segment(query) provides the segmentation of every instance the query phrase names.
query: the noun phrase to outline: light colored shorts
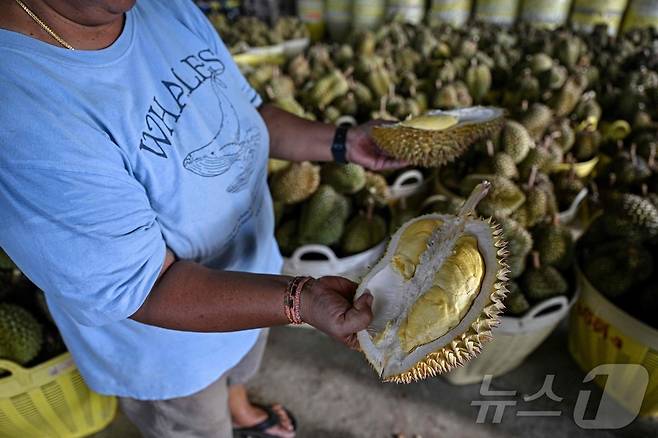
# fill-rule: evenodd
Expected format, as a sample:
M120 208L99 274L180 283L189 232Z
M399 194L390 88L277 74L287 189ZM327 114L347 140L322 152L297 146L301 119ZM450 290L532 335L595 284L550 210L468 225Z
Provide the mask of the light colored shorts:
M119 398L121 409L126 416L140 431L144 438L232 438L232 429L231 418L228 406L228 386L234 384L244 384L258 371L264 351L269 329L263 329L255 345L239 363L206 388L190 396L165 400L147 401L128 398Z

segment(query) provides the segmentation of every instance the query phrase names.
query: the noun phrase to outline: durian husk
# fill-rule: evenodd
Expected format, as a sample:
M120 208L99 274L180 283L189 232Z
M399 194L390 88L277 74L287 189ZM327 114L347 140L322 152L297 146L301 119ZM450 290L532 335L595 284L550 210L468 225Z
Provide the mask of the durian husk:
M509 272L505 259L507 255L506 243L502 240L502 228L491 219L485 220L468 216L464 223L463 235L471 235L477 238L478 249L485 263L485 272L478 291L467 312L458 323L437 339L416 347L392 366L396 371L386 370L389 364L374 342L370 331L364 330L357 334L360 345L369 362L385 382L408 383L445 373L475 357L481 350L484 344L492 338L491 330L498 325L500 316L504 308L503 301L507 293L506 284ZM398 229L390 241L385 254L377 264L365 277L357 290L355 298L369 290L374 294L373 311L379 324L386 320L389 325L397 316L385 314L398 304L387 302L392 296L384 294L378 298L374 283L368 283L385 269L391 269L390 264L406 228L419 220L438 219L445 226L451 221L457 221L456 216L431 214L413 219ZM404 286L404 279L385 272L380 280L394 289L398 281L400 286ZM381 329L382 334L387 329Z
M443 129L420 129L409 126L407 122L395 124L375 126L372 133L373 137L379 146L388 154L411 164L423 167L435 167L443 165L454 160L463 154L469 146L480 139L494 135L504 124L503 109L488 107L472 107L450 111L432 111L427 115L440 115L453 116L459 118L457 124Z

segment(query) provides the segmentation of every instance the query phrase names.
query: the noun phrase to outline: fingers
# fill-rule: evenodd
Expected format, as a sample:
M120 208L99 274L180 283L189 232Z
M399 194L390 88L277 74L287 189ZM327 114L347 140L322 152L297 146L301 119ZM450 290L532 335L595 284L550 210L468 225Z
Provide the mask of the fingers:
M344 320L341 328L345 333L352 334L362 330L366 329L372 320L373 316L371 307L373 299L373 295L366 293L354 301L352 306L345 314Z

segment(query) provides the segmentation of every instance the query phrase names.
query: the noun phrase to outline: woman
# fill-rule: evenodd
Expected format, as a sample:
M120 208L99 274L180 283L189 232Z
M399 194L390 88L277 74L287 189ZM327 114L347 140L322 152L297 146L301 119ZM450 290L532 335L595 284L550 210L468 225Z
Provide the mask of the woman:
M267 156L296 161L348 160L377 170L400 166L381 152L370 138L368 124L345 132L328 125L307 121L265 104L243 78L212 26L190 1L129 0L0 0L0 100L0 245L29 278L45 292L50 310L86 382L99 393L119 395L125 413L147 437L230 437L231 417L236 428L265 430L267 436L295 436L290 414L276 404L273 409L251 405L241 384L256 370L264 344L264 333L257 329L302 320L353 348L356 332L367 327L371 317L369 294L353 302L355 284L338 277L296 280L279 275L282 260L273 236L272 206L266 183Z

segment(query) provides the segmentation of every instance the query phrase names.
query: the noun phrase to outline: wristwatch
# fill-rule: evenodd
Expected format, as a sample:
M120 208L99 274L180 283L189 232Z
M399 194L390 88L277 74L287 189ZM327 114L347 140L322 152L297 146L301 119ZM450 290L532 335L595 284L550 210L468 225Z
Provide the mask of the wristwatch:
M331 148L332 155L335 162L344 164L348 162L346 154L347 156L346 140L348 131L351 125L347 123L344 123L339 125L336 129L333 141Z

